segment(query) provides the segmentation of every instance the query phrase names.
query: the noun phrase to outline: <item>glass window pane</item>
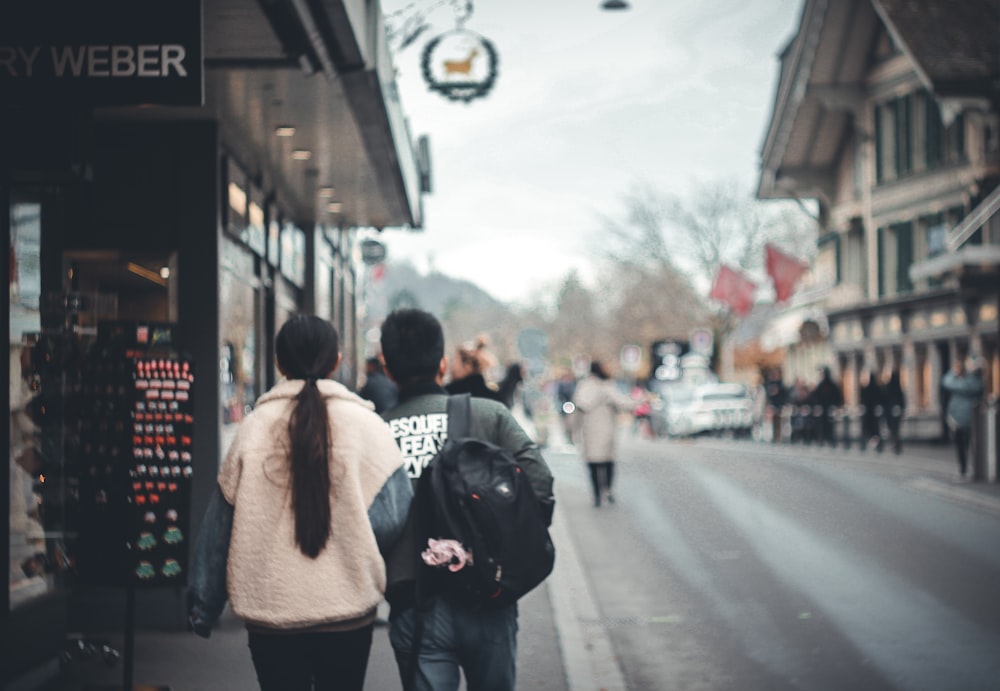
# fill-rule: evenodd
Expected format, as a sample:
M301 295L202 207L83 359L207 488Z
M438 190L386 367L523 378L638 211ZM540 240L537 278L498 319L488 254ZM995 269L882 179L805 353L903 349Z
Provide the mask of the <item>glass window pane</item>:
M11 414L10 427L10 507L9 588L10 602L12 609L48 591L53 587L48 574L49 552L45 534L45 506L42 501L45 471L37 421L40 383L38 352L35 347L41 328L39 301L41 290L41 206L36 203L13 203L11 207L10 276L9 402Z
M240 422L256 401L258 376L256 364L257 340L256 297L254 259L248 251L232 242L224 242L220 282L219 304L220 314L220 356L219 367L220 397L222 408L222 420L225 427Z

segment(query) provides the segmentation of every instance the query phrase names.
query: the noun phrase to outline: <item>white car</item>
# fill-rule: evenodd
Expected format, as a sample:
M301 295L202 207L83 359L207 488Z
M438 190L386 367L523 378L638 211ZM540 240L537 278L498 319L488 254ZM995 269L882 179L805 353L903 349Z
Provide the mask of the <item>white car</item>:
M741 384L729 383L712 383L694 387L671 387L664 391L664 406L665 428L667 435L675 437L692 436L705 433L749 435L753 422L753 401L747 388Z

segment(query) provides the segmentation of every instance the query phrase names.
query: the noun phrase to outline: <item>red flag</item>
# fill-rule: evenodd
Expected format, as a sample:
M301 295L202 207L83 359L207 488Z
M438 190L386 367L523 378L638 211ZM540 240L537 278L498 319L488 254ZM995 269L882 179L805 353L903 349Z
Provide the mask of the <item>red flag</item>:
M714 281L709 297L725 304L736 314L742 316L749 313L753 304L756 285L742 274L725 265L721 265Z
M766 269L773 282L777 302L783 302L789 299L794 292L796 284L807 266L802 261L780 251L775 245L767 244L765 248L766 252Z

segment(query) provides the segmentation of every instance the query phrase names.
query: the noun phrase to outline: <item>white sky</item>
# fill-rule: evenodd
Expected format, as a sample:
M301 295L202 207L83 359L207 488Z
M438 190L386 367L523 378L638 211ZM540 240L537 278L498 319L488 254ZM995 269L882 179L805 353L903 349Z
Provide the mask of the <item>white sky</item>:
M570 268L589 266L599 239L600 214L620 217L624 196L638 182L670 194L687 195L695 182L736 179L750 191L757 187L760 148L773 102L780 53L797 28L803 0L630 0L631 10L614 12L600 10L601 0L475 0L473 14L464 27L490 40L499 55L499 75L489 95L463 104L429 91L421 73L421 56L426 42L455 28L453 5L447 3L426 15L431 27L395 57L401 100L414 140L423 133L430 137L433 192L424 198L424 229L416 234L392 229L383 234L390 261L409 259L423 272L431 266L450 276L469 279L502 301L520 301L537 289L557 284ZM386 15L405 7L432 8L436 0L382 0Z

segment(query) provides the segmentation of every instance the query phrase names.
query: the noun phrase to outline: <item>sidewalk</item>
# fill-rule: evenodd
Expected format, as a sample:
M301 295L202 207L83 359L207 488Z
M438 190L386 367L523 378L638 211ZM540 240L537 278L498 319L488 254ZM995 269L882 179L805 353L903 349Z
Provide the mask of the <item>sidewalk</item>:
M137 632L135 639L133 687L136 691L167 689L171 691L245 691L258 688L243 626L228 610L208 641L188 632ZM527 595L519 604L520 620L518 667L519 688L546 691L568 691L547 584ZM52 691L87 691L101 689L123 688L123 660L109 667L97 656L87 659L77 659L67 666L64 680L48 688ZM388 626L380 625L376 627L365 687L366 691L393 691L401 689L398 672L388 639ZM108 631L106 635L94 634L93 639L106 638L115 650L123 653L122 634ZM380 616L387 616L387 606L380 607Z

